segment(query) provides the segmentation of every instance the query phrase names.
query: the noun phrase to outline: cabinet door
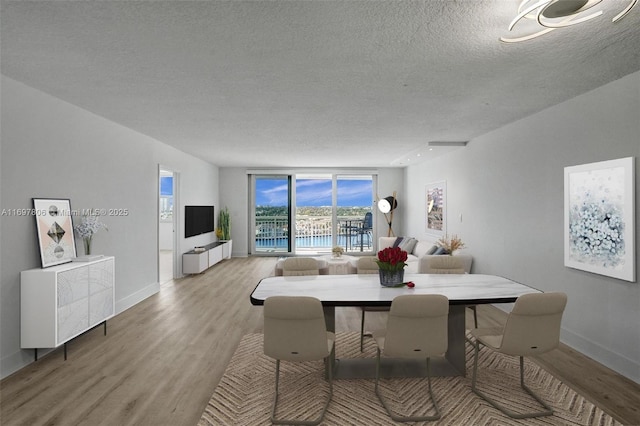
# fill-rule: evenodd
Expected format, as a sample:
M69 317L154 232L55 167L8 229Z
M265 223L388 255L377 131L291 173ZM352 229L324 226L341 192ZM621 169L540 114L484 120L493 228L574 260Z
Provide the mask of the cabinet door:
M89 265L89 328L114 315L114 260L109 260Z
M223 257L222 254L223 252L222 245L219 245L209 250L209 266L212 266L221 261Z
M231 252L232 242L230 239L229 241L225 243L222 247L223 249L223 253L222 255L223 259L227 259L231 257Z
M81 267L61 272L57 274L57 299L58 311L57 320L58 324L57 342L61 343L84 331L88 328L89 321L88 316L89 311L88 300L88 281L89 267Z

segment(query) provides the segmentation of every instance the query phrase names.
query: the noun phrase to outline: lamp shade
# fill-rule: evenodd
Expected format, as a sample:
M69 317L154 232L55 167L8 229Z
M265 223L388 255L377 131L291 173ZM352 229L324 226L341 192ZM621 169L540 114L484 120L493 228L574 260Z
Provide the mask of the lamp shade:
M397 200L392 196L388 196L378 201L378 209L383 213L388 213L393 210L397 208Z

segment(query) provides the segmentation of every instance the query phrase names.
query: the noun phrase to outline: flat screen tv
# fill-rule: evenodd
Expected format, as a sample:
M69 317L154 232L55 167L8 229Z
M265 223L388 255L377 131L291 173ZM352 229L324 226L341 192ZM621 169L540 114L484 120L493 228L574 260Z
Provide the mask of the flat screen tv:
M214 231L214 206L185 206L185 238L191 237Z

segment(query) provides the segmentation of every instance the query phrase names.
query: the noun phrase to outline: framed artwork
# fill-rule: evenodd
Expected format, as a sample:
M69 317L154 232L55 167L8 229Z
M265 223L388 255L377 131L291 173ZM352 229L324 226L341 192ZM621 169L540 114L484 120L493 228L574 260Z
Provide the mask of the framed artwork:
M432 183L427 185L425 198L426 204L426 231L439 236L444 236L446 233L446 181Z
M564 250L565 266L633 282L636 280L635 231L635 170L634 157L619 159L568 167L564 168Z
M36 219L37 233L42 265L43 268L69 262L76 256L76 252L72 220L72 212L70 206L70 200L66 199L39 199L33 198L34 215Z

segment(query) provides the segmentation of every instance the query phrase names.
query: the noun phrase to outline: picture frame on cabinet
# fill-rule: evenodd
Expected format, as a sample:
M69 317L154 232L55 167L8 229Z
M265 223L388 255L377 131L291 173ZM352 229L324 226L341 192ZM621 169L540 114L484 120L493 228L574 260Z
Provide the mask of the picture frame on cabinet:
M76 251L72 218L72 212L69 199L39 198L33 198L33 212L36 222L37 237L41 260L42 268L48 267L70 262L76 257Z
M635 226L635 157L624 158L567 167L564 168L564 254L565 266L636 283Z

